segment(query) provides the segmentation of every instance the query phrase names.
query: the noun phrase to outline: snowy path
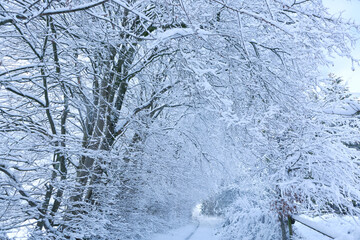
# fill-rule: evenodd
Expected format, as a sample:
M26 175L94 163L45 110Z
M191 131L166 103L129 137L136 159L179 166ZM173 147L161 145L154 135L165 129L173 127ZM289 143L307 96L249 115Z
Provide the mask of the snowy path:
M206 217L200 217L199 220L199 227L194 231L192 235L188 235L190 236L185 240L219 240L220 238L216 235L216 231L217 227L221 224L222 220L223 219Z
M220 238L216 235L216 231L217 227L221 224L222 220L218 218L204 217L200 217L194 221L194 223L171 231L165 234L157 234L153 236L152 240L220 240Z
M216 235L217 231L216 229L220 226L223 221L221 218L215 217L204 216L200 214L200 210L201 206L197 205L193 211L193 223L183 227L173 230L168 233L164 234L157 234L153 236L151 240L220 240L220 236Z

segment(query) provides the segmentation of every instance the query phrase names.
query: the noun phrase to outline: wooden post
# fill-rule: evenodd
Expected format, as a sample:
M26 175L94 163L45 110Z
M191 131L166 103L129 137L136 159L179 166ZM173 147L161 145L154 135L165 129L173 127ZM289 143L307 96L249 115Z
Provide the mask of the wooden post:
M291 216L288 216L288 225L289 231L290 239L292 239L293 232L292 225Z
M282 240L288 240L286 232L286 227L283 215L281 213L279 216L281 230L282 236Z

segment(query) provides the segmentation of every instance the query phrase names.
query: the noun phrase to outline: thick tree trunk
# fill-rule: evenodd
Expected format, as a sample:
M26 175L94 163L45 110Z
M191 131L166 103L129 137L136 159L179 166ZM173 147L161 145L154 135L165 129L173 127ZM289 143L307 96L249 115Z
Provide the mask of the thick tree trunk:
M104 69L98 74L102 77L101 80L94 78L94 95L93 102L88 104L86 121L87 121L84 131L83 144L83 148L95 151L109 151L114 143L116 136L116 125L119 118L119 114L122 109L125 95L128 88L129 74L128 70L133 63L135 50L133 46L124 46L120 48L121 58L115 61L115 57L118 53L112 48L108 47L109 51L109 55L106 61L100 57L94 63L94 72L98 69ZM75 210L71 214L78 214L82 204L86 202L92 204L94 196L94 190L93 186L100 183L104 171L103 167L105 162L102 156L87 156L81 157L77 171L77 181L71 201Z

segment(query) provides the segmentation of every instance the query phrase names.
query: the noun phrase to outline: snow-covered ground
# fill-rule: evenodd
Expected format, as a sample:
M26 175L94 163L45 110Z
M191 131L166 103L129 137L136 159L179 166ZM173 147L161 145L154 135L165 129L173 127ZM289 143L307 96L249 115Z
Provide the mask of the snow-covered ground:
M337 240L360 240L360 221L358 218L354 218L350 216L337 217L333 215L326 215L319 217L312 218L302 215L300 220L305 220L305 223L328 234L333 237ZM294 230L301 238L299 239L310 240L327 240L332 239L313 230L298 222L294 223Z
M217 228L219 227L223 220L219 218L202 216L198 214L194 214L194 223L171 231L166 234L158 234L153 236L152 240L221 240L219 235L217 233ZM299 217L303 222L335 237L335 240L360 240L360 223L359 219L351 218L353 217L345 216L340 218L333 215L325 215L321 217L311 218L303 215ZM293 225L297 236L296 240L329 240L334 239L325 236L298 222Z
M217 235L216 234L216 230L221 221L221 219L215 218L207 218L209 219L192 224L173 230L166 234L158 234L153 237L152 240L220 240L219 236Z
M204 216L200 214L200 204L194 208L193 213L193 223L183 227L173 230L166 234L157 234L153 236L152 240L221 240L217 234L217 229L223 221L221 218Z

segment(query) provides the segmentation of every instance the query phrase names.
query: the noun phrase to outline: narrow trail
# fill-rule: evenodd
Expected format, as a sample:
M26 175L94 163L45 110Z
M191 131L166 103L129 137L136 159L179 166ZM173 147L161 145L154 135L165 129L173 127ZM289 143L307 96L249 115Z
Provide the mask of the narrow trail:
M200 225L200 222L198 221L195 229L191 232L187 238L184 239L186 240L190 240L191 238L195 233L198 229Z
M204 216L200 214L200 209L194 209L193 216L193 223L173 230L165 234L155 234L151 240L220 240L220 236L216 235L218 227L220 226L223 221L223 219L216 217L212 217Z
M209 224L206 220L205 222L199 221L194 221L194 223L181 227L177 229L174 229L165 234L157 234L152 237L151 240L220 240L220 238L214 234L216 234L216 228L218 227L217 223L221 223L220 222L218 218L216 223L216 221L209 221L213 224Z
M218 227L220 226L223 221L223 219L215 217L211 217L199 216L198 220L199 224L197 228L185 239L183 240L220 240L220 236L216 235Z

